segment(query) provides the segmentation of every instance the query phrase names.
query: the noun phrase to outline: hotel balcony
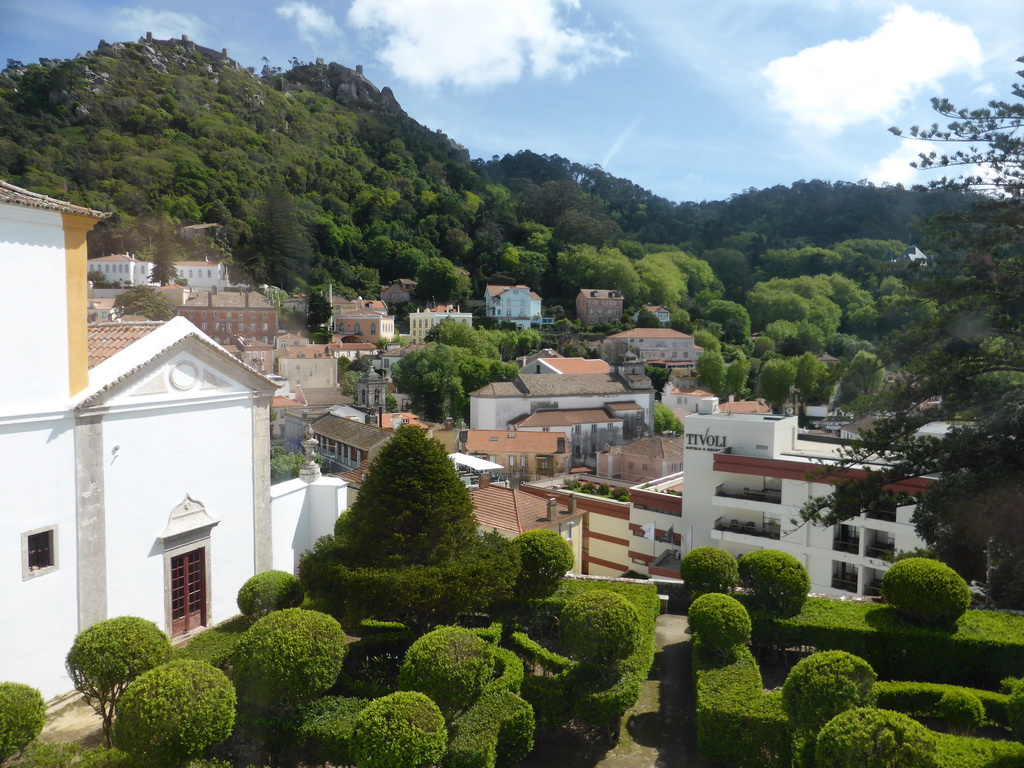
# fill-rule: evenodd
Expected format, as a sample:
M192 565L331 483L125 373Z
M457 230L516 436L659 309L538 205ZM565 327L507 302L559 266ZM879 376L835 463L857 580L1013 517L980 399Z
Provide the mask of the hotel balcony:
M835 589L855 593L857 592L857 582L856 577L852 578L841 576L833 576L831 580L831 587Z
M714 530L779 540L781 535L780 521L769 519L761 522L743 521L724 517L720 517L715 521Z
M833 539L832 547L833 551L842 552L856 555L859 554L860 543L860 539L855 537L856 538L848 538L844 539L838 538Z
M753 489L749 488L737 489L727 488L723 484L716 487L715 492L715 496L722 498L736 499L759 502L765 502L775 504L782 504L782 494L781 490L773 489Z
M870 558L883 559L887 559L893 555L895 551L895 546L893 542L875 541L865 548L865 556Z

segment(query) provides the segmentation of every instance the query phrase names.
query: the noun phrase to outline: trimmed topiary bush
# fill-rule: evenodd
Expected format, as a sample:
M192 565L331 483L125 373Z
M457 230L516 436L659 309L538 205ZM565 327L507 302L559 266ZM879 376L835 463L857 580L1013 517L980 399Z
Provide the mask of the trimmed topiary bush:
M66 667L74 687L101 716L103 732L108 746L110 745L111 729L118 702L127 686L139 675L167 661L170 653L170 642L165 633L152 622L136 617L124 616L100 621L77 635L66 659Z
M706 546L693 549L682 559L680 566L680 576L695 597L708 593L731 593L739 582L739 572L736 560L729 552L717 547Z
M815 750L815 768L937 768L938 762L935 736L925 727L906 715L895 712L870 708L856 708L837 715L822 728L817 738Z
M1010 728L1017 740L1024 742L1024 679L1015 683L1012 687L1007 705L1007 717Z
M235 719L236 694L231 682L223 672L206 663L192 660L177 660L155 668L140 675L125 691L120 703L113 734L117 747L152 765L176 765L190 758L199 756L210 746L226 739L231 735Z
M24 749L39 733L45 723L46 708L45 703L39 691L31 686L13 682L0 683L0 764L12 755Z
M239 698L244 704L261 709L286 709L309 700L330 688L338 678L347 648L345 633L335 619L323 613L296 608L276 611L257 621L240 639L235 651L234 680Z
M882 578L881 593L886 602L911 620L925 624L951 628L969 607L971 598L969 588L965 580L950 567L938 561L926 558L909 558L895 562Z
M751 590L751 595L756 605L764 609L777 612L784 616L794 616L799 613L810 590L810 579L807 570L794 556L778 550L764 549L743 555L740 559L738 565L741 582Z
M791 669L782 688L783 709L797 727L812 732L816 731L835 716L848 709L869 706L873 703L872 689L876 676L870 665L862 659L844 651L823 651L804 658Z
M580 594L567 601L560 616L559 633L561 642L575 659L598 669L605 676L614 676L620 663L636 650L642 637L639 614L626 598L609 590L595 590Z
M330 697L316 699L303 707L301 711L298 735L300 742L306 744L318 762L339 766L352 764L354 760L351 753L350 742L356 719L368 703L364 698Z
M237 596L237 602L240 612L253 622L276 610L301 607L304 599L304 590L298 578L290 573L278 570L269 570L255 575L247 580L240 589Z
M521 599L543 599L554 593L560 581L573 565L574 557L572 548L566 540L555 531L543 529L538 529L523 533L511 540L519 555L521 568L514 587L514 594Z
M467 709L480 695L486 684L494 677L495 661L492 647L469 629L458 627L443 627L426 634L414 642L407 652L400 672L399 685L401 689L418 691L427 695L434 701L448 719Z
M946 722L952 734L960 736L970 736L984 723L986 714L984 706L979 697L964 689L950 689L943 693L937 704L937 712Z
M735 646L748 643L751 635L751 622L749 614L739 601L728 595L717 593L707 593L695 599L689 610L689 627L708 648L723 657L732 657Z
M435 703L423 693L412 691L402 691L372 701L357 716L350 740L350 749L357 768L427 768L440 762L445 752L447 741L446 720Z

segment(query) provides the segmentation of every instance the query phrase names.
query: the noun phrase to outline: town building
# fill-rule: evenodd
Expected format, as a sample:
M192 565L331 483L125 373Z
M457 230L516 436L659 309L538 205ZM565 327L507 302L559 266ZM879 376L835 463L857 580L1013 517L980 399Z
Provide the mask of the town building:
M623 294L617 290L581 289L576 298L576 304L577 318L585 325L607 324L617 322L623 313Z
M492 472L493 476L500 479L516 479L528 481L541 477L563 476L570 471L570 453L565 435L555 432L516 430L471 430L465 432L464 450L466 454L483 458L500 465L502 469Z
M542 374L578 374L591 373L606 374L611 372L611 367L606 361L599 359L591 359L576 357L565 357L559 355L548 357L537 357L528 364L521 367L521 373Z
M277 337L278 327L278 314L274 305L261 294L255 291L227 292L214 288L209 291L193 291L184 305L178 307L177 314L189 320L221 345L230 345L237 336L241 335L265 343L273 343Z
M541 324L542 298L527 285L487 285L485 293L485 305L486 317L496 321L513 323L520 329L528 328L535 324Z
M351 342L362 342L374 344L381 340L389 340L395 337L395 330L394 317L374 309L364 308L340 312L333 317L332 333L339 336L342 343Z
M653 315L660 323L664 327L671 321L671 310L662 305L645 305L642 309ZM640 310L632 315L633 322L638 322L640 317Z
M438 305L420 312L410 312L409 317L409 336L411 343L422 344L428 332L443 321L447 320L469 326L473 326L473 318L472 313L459 311L460 309L452 305Z
M293 390L297 387L320 389L337 388L339 383L337 359L327 345L317 344L289 346L277 355L275 362L278 374L287 380Z
M624 347L631 350L648 365L671 368L676 367L692 367L703 352L703 348L695 344L693 336L675 330L664 328L650 329L636 328L607 336L603 345L607 357L616 357Z
M585 512L577 510L574 498L570 498L568 505L560 504L554 497L547 499L516 489L491 484L488 476L482 476L478 487L470 491L475 516L479 530L484 533L494 531L507 538L513 538L523 533L534 530L550 530L560 535L570 546L573 552L573 565L569 572L579 574L583 568L583 523Z
M594 467L596 451L610 444L619 444L641 436L653 426L654 391L640 363L633 361L621 364L611 373L563 374L521 374L512 382L493 382L470 395L470 425L472 429L507 430L511 428L535 431L560 431L566 435L575 459Z
M411 299L411 295L417 284L415 280L407 279L397 279L381 291L381 300L389 304L395 304L408 303Z
M691 415L686 422L683 498L683 522L692 528L692 546L718 546L737 556L766 547L789 552L808 568L813 592L839 595L878 596L880 580L889 566L891 555L925 546L911 522L913 504L862 514L841 525L826 528L793 524L804 504L831 491L831 480L815 473L836 463L843 440L800 433L796 417L717 413ZM911 479L894 485L893 489L913 495L927 488L927 479ZM848 476L863 477L869 466L844 470Z
M0 633L0 679L32 685L48 700L73 688L63 662L76 635L98 621L125 614L148 619L177 641L237 614L236 592L254 573L272 568L293 570L300 554L331 528L344 504L344 482L314 477L279 492L271 491L269 460L271 381L242 363L181 316L164 322L88 324L86 234L104 214L23 190L0 180L0 254L11 286L0 305L2 327L20 327L22 307L11 292L34 283L34 342L12 349L14 365L28 376L20 386L9 387L0 409L0 462L26 471L0 474L0 495L10 513L0 517L0 538L10 556L0 558L0 611L18 621L17 630Z
M327 413L311 425L314 437L317 441L317 452L322 458L324 471L332 473L344 472L357 468L363 461L372 462L381 448L392 438L394 432L377 426Z
M611 446L597 453L597 476L635 483L649 481L679 472L683 469L683 439L678 437L663 435L649 435L618 446Z
M237 336L232 345L224 345L226 349L240 359L247 365L262 374L268 376L274 373L274 348L272 344L262 342L241 336Z
M102 273L105 279L110 282L118 282L126 286L152 286L153 262L139 259L129 254L117 254L88 260L88 270ZM178 277L186 281L190 288L205 290L224 290L235 285L229 280L227 266L220 262L202 261L177 261L172 263Z

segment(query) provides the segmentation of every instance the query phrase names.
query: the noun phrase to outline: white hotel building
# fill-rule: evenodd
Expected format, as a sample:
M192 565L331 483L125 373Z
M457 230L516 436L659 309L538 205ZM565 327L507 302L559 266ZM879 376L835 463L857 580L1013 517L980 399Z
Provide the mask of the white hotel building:
M760 549L779 549L793 555L809 569L813 592L843 595L877 595L880 579L889 565L883 557L889 553L911 550L924 545L911 523L912 505L850 519L844 524L827 528L797 523L800 508L808 501L831 492L829 480L808 475L838 459L839 441L800 433L796 417L718 413L698 413L686 418L682 527L690 531L693 546L717 546L737 556ZM911 494L924 490L927 479L906 480L893 488ZM848 470L853 475L862 474L870 468Z

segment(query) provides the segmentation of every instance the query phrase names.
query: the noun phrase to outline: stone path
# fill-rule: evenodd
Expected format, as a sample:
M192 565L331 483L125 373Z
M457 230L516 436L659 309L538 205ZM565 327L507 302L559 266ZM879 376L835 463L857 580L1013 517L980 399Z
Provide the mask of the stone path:
M518 768L684 768L712 768L711 764L699 757L696 744L695 706L690 665L691 646L685 616L667 614L659 617L656 630L657 651L650 678L645 684L638 702L624 727L618 744L611 748L604 744L583 741L550 743L539 742L536 749Z

